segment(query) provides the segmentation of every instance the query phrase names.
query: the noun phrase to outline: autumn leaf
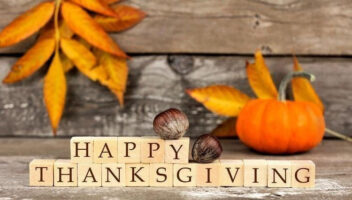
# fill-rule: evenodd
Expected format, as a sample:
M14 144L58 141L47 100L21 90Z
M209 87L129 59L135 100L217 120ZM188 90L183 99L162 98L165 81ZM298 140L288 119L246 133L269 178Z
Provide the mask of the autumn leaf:
M72 31L83 38L89 43L94 46L102 50L117 56L124 58L128 57L116 44L104 30L90 17L88 13L78 6L74 4L66 2L63 2L61 7L62 15L67 24Z
M60 56L62 65L63 68L65 73L66 73L72 69L74 68L74 64L73 63L65 54L60 52Z
M70 29L65 21L61 21L59 28L60 36L60 37L65 38L71 38L74 34Z
M11 71L9 73L3 81L3 83L14 83L28 77L41 68L54 52L55 46L54 28L51 24L50 26L42 31L41 32L40 36L34 46L29 49L12 67Z
M292 84L292 88L294 99L297 101L306 101L314 103L319 106L319 107L323 112L324 110L324 106L318 95L315 91L309 80L305 78L299 77L294 77L291 82ZM303 71L303 70L296 57L294 57L294 71Z
M211 111L216 113L220 115L229 116L237 116L242 108L250 99L247 95L232 87L223 85L213 85L208 87L192 89L187 90L187 93L193 98L202 104Z
M264 99L268 99L277 98L278 94L278 93L271 76L267 66L266 65L263 57L261 52L257 51L255 54L255 63L252 64L247 62L246 65L246 70L249 83L252 89L255 93L258 98Z
M103 27L105 31L115 32L122 31L128 29L142 21L146 15L145 13L138 9L125 5L117 5L117 6L113 8L117 15L116 17L108 17L99 15L95 16L94 20Z
M116 15L116 13L110 8L106 2L98 0L70 0L70 1L79 5L91 11L93 11L99 13L103 15L115 17Z
M107 4L111 4L119 2L121 0L100 0L103 2Z
M237 118L233 117L231 117L227 119L215 128L211 133L211 134L220 138L223 137L232 137L236 136L236 126Z
M65 103L66 95L66 80L63 68L61 64L60 58L58 53L55 53L55 55L47 73L44 80L44 100L49 116L54 134L55 134L62 115Z
M0 47L5 47L13 45L27 38L35 33L49 21L53 14L55 6L54 7L54 2L43 2L18 17L1 31L0 36Z

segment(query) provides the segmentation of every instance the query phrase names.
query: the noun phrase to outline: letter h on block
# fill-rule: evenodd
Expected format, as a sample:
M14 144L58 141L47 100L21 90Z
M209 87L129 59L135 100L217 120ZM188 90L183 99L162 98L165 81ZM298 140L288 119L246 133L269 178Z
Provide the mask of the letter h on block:
M72 137L70 143L71 158L71 162L76 163L93 163L93 143L94 137Z
M56 160L54 164L54 186L77 186L77 176L78 178L77 171L77 164L75 163L70 162L70 160Z

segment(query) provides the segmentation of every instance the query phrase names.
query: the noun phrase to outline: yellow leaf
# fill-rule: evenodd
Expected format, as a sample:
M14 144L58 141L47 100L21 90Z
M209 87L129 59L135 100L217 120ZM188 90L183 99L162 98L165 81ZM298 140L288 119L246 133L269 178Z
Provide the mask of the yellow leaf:
M64 53L60 53L61 62L65 73L69 71L74 68L74 64L73 63Z
M68 26L66 22L63 20L62 20L59 27L60 37L65 38L71 38L74 34Z
M4 47L13 45L27 38L32 35L36 32L48 22L52 16L54 11L54 2L43 2L18 17L2 30L0 34L0 47Z
M44 82L44 100L48 113L50 119L53 132L55 134L62 115L65 103L66 93L67 88L65 75L61 63L60 58L58 53L56 53L50 66L48 72L45 77Z
M55 48L55 43L54 28L50 23L50 26L46 27L41 32L39 37L35 45L28 50L12 67L11 71L3 81L3 83L14 83L30 76L44 65L46 61L50 58L53 53Z
M137 24L142 20L143 20L146 15L145 13L138 9L129 6L123 5L117 5L117 6L113 8L117 15L116 17L109 17L98 15L94 17L95 21L99 23L104 29L104 30L113 32L116 31L120 31L128 29Z
M92 19L88 13L78 6L74 4L67 2L63 2L61 7L62 15L67 24L72 31L83 38L89 43L94 46L104 51L120 57L126 58L127 56L117 45L103 29Z
M278 94L278 93L271 76L267 66L266 65L263 57L260 51L255 52L255 62L254 64L246 63L246 67L247 75L249 82L250 85L252 89L255 93L258 98L264 99L268 99L277 98Z
M323 112L324 110L324 106L318 95L315 91L309 80L305 78L300 77L296 77L292 79L291 84L292 82L292 87L294 98L297 101L306 101L314 103L319 106L319 107ZM297 58L295 56L294 58L294 70L297 71L303 71L303 70L299 63Z
M102 14L103 15L115 17L116 15L116 14L108 5L108 4L103 1L99 0L70 0L70 1L79 5L91 11Z
M107 4L111 4L119 2L121 0L103 0L101 1Z
M81 72L93 80L97 80L97 78L94 74L94 72L92 75L92 69L96 63L96 59L92 52L79 42L73 39L63 38L61 38L60 42L61 48L62 50L65 54L74 64Z
M223 85L213 85L208 87L192 89L187 90L187 93L193 98L202 104L211 111L220 115L229 116L237 116L242 108L250 99L247 95L232 87Z
M121 90L116 90L112 88L109 88L114 94L118 100L122 108L124 105L124 92L120 91Z
M211 134L220 138L229 137L233 137L237 135L236 130L236 126L237 118L233 117L230 117L215 128L211 133Z

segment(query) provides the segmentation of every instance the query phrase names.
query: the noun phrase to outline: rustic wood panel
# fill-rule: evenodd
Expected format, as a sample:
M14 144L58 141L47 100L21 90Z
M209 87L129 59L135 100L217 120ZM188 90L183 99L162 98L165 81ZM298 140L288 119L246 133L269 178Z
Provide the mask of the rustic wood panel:
M189 88L206 86L212 84L225 84L234 86L254 97L246 79L245 68L245 60L252 57L222 56L207 56L172 55L170 56L136 56L129 62L130 72L125 107L121 110L115 98L109 91L98 84L87 79L75 70L70 72L67 76L69 88L67 102L64 115L58 132L58 136L85 135L148 135L153 134L152 127L152 120L157 113L170 107L179 107L189 115L191 126L189 135L194 136L209 132L224 119L209 112L200 104L191 99L184 91ZM48 119L42 98L42 79L45 69L45 68L29 79L14 85L0 85L0 136L51 136L51 132ZM326 107L325 111L327 127L345 134L352 135L352 68L351 59L335 58L299 58L305 70L316 74L317 79L314 85L321 97ZM292 61L290 57L269 57L266 62L270 67L276 83L292 68ZM0 57L0 80L6 75L16 58L12 57Z
M350 42L352 35L352 0L282 0L278 1L272 0L262 0L258 1L246 0L166 0L130 0L123 2L144 9L148 14L148 18L131 30L118 34L113 35L122 48L131 53L226 53L245 54L252 53L257 47L267 53L276 54L289 54L293 52L297 54L346 55L352 55L352 46ZM0 5L0 28L9 23L12 19L42 0L1 0ZM33 40L33 38L15 47L3 49L0 52L23 52Z
M151 200L160 199L170 199L174 200L183 199L195 200L206 199L285 199L294 200L299 199L304 200L333 199L350 200L352 197L352 162L350 158L352 151L350 143L342 141L332 140L326 140L316 148L307 153L289 156L280 156L260 155L250 150L238 141L228 140L221 140L224 150L221 158L230 159L272 159L277 160L286 159L304 159L313 160L316 165L316 184L314 188L307 189L297 188L277 188L223 187L211 188L179 187L171 188L145 187L133 188L129 187L103 188L99 187L95 188L78 188L28 187L28 163L35 158L69 158L69 139L31 139L27 138L19 139L4 138L0 140L0 172L0 199L7 199L78 199L91 200L98 199L124 199L128 200L141 199ZM35 143L37 148L32 148Z

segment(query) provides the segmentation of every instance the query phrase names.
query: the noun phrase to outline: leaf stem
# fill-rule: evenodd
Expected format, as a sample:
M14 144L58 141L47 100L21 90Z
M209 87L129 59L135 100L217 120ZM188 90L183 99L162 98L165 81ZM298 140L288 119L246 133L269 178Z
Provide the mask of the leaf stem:
M55 8L54 22L55 28L55 32L56 48L56 53L58 53L59 47L60 38L59 23L59 11L61 3L61 0L55 0L56 5Z
M286 75L281 82L279 86L279 93L278 100L281 101L286 101L286 89L288 84L291 80L292 78L297 77L302 77L307 79L311 81L312 82L315 80L315 76L312 74L302 71L297 71L295 72L291 72Z
M349 142L352 142L352 138L348 136L342 134L334 131L330 129L326 128L325 127L325 131L330 134L338 138L345 140Z

